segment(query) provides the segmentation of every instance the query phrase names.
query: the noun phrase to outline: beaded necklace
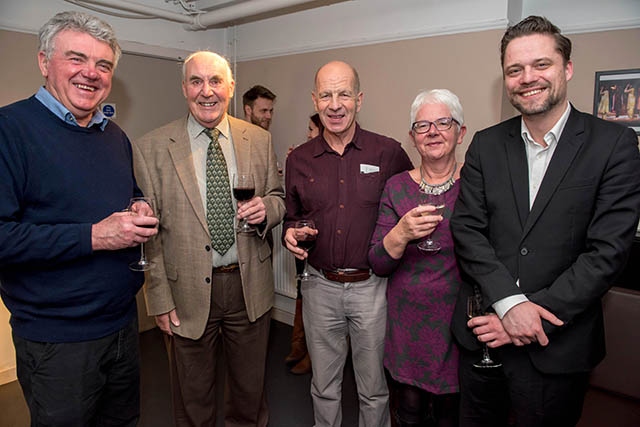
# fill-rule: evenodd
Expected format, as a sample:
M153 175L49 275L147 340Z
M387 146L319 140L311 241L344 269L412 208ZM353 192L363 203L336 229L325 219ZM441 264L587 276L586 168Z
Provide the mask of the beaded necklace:
M420 189L426 194L439 195L445 193L453 187L455 181L454 177L457 167L457 163L455 161L453 171L450 177L444 182L440 184L432 185L426 182L423 175L422 165L420 168L420 173L421 181L419 185Z

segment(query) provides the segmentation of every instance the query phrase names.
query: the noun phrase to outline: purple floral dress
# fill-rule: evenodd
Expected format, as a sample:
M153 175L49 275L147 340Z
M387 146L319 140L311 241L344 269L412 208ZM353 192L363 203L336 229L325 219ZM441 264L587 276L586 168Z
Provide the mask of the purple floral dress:
M383 247L382 240L403 215L418 205L419 185L412 180L408 172L404 172L389 179L382 194L379 213L369 252L369 260L376 274L389 277L387 290L388 312L385 346L384 364L394 379L402 383L412 385L437 395L458 392L458 350L453 340L450 325L461 281L453 250L453 243L449 222L459 190L458 180L445 194L446 204L444 219L435 230L431 237L442 245L442 249L435 254L425 254L417 249L418 241L410 242L400 260L392 259Z

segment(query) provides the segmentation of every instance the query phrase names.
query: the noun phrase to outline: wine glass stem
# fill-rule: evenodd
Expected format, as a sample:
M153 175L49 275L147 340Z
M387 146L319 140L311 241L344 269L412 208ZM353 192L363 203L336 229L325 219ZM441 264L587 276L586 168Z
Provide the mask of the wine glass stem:
M487 344L483 345L483 361L487 362L491 361L490 354L489 356L489 351L487 345L485 345Z
M141 243L140 246L141 255L140 260L141 263L144 263L146 260L144 248L144 243Z

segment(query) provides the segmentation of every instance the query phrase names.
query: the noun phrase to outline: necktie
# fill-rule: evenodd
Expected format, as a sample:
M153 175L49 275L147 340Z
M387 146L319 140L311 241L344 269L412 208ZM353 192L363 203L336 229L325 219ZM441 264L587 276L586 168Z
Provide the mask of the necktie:
M208 226L210 233L212 246L219 254L224 255L233 244L235 240L234 219L234 211L230 191L228 173L224 156L218 140L220 133L219 129L205 129L205 132L211 140L207 151L206 168L206 193L207 205L206 209Z

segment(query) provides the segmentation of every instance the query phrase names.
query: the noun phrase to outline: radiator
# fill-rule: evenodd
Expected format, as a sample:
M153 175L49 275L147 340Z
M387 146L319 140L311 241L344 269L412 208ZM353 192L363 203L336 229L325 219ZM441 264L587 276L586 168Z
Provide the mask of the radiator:
M297 294L295 274L295 257L281 244L282 225L279 225L273 229L274 248L273 251L273 262L275 289L275 293L296 299Z

